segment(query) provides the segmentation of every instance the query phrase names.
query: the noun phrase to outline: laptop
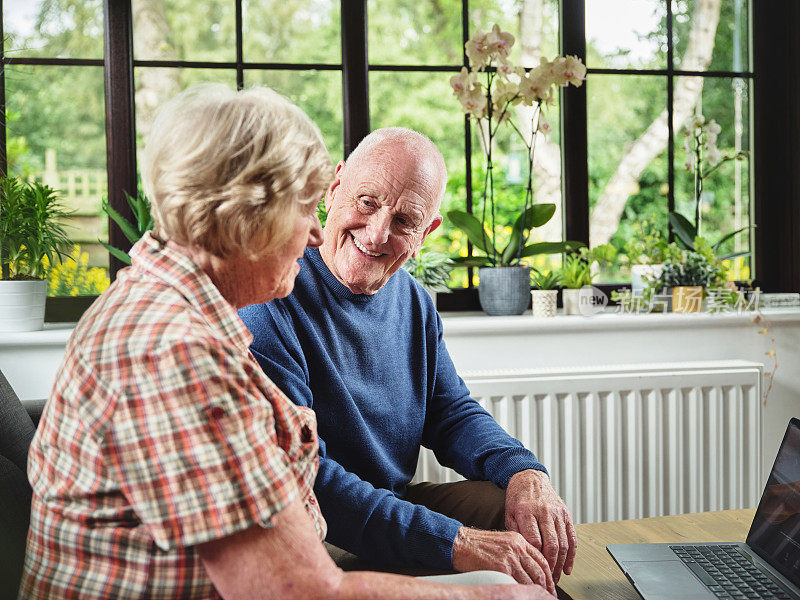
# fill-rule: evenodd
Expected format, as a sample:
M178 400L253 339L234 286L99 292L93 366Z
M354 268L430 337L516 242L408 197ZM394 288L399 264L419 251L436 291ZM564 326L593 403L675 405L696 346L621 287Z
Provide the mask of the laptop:
M800 420L795 418L790 421L745 542L737 543L612 544L607 546L608 551L644 600L688 600L739 599L800 600Z

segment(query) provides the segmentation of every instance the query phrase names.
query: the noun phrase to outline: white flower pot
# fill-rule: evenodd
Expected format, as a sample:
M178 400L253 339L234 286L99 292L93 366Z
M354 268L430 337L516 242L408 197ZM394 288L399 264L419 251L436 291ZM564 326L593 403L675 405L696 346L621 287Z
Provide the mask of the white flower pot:
M557 302L558 290L531 290L532 306L532 313L533 317L555 317L557 313Z
M576 315L581 314L580 307L580 297L581 289L572 289L564 288L562 291L562 302L564 310L564 314L569 315Z
M14 332L35 331L43 328L46 294L46 280L0 280L0 332Z
M645 278L650 279L656 279L660 278L663 271L664 264L640 265L631 265L631 289L634 296L640 296L647 284Z

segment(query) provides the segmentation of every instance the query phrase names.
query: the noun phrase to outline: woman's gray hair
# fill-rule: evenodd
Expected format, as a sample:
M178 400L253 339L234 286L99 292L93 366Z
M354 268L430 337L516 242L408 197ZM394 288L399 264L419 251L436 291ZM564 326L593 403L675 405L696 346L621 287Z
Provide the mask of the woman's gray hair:
M318 129L302 110L269 88L258 87L236 92L222 84L201 84L185 90L159 108L146 142L142 167L144 189L151 201L156 235L187 245L195 245L223 258L237 251L253 259L263 255L288 240L298 211L308 210L319 201L332 178L332 164Z

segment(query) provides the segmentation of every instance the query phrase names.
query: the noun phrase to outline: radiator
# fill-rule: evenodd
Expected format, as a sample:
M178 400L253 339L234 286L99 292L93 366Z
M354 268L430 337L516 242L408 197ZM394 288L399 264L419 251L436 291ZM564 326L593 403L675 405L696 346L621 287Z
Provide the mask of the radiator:
M626 519L756 506L763 484L761 473L761 364L742 361L605 366L592 368L525 371L489 371L461 373L473 396L505 430L534 452L548 469L555 489L561 494L577 523ZM414 481L446 482L461 479L455 472L439 465L431 451L423 448Z

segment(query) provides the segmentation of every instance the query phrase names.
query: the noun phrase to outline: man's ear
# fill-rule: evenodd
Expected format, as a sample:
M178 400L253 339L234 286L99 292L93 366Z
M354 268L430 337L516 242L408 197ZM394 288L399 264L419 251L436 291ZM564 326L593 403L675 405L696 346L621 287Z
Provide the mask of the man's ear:
M340 160L336 166L333 180L326 192L324 202L326 211L330 211L330 206L332 202L334 193L341 183L341 175L346 162Z
M441 225L443 221L443 217L438 213L425 231L419 244L418 248L413 252L412 257L415 258L430 233L437 229Z

